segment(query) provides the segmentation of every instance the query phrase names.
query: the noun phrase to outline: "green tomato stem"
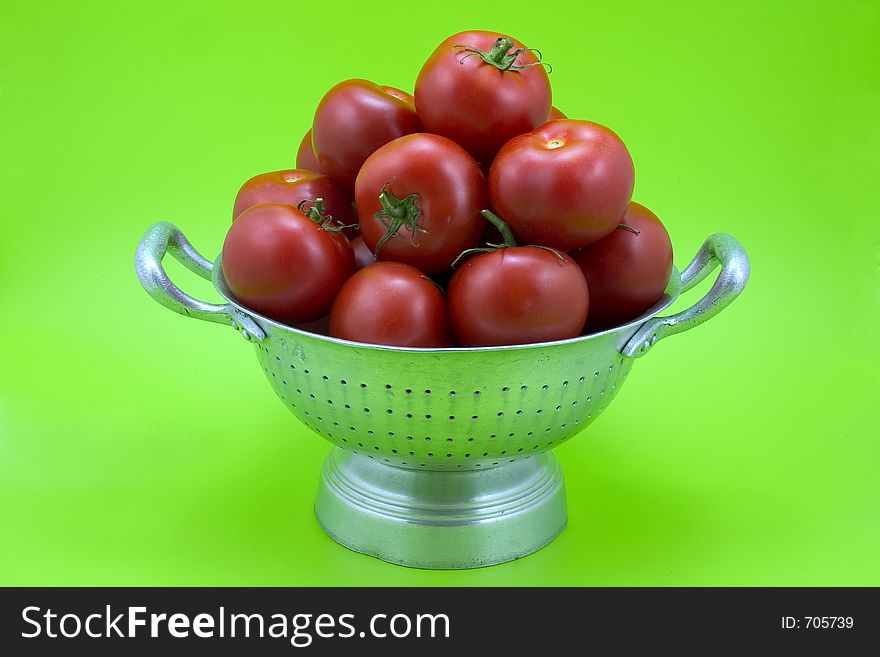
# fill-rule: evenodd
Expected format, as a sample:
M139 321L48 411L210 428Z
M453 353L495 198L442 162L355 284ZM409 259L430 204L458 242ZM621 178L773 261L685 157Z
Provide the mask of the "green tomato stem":
M312 221L317 224L318 229L328 232L339 232L347 228L357 227L357 224L345 225L338 222L334 219L332 215L326 214L323 205L323 198L319 197L315 199L304 199L296 206L304 215ZM308 208L305 207L310 204Z
M419 196L415 194L411 194L402 199L397 197L387 190L388 184L387 182L380 191L379 199L382 209L374 216L386 226L386 231L377 243L373 254L375 259L383 245L390 239L398 235L400 227L405 226L411 230L411 242L417 232L428 235L428 231L417 224L421 212L418 206Z
M491 50L487 51L468 45L456 45L452 48L459 53L466 53L458 62L462 64L470 57L476 55L485 63L493 66L501 71L516 71L538 65L545 66L550 73L552 66L541 61L542 55L537 49L527 48L521 48L511 51L515 44L509 37L499 36L495 41ZM517 60L523 52L533 52L537 54L538 61L528 64L516 64Z
M503 247L512 247L516 246L516 240L508 225L499 217L487 209L481 211L482 216L492 223L499 231L504 241Z

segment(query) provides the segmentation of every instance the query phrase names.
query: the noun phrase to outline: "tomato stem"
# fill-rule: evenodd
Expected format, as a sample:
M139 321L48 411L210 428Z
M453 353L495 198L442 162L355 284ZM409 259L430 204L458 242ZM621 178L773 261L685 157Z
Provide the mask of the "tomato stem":
M480 57L482 61L495 67L501 71L516 71L533 66L541 65L547 67L548 73L552 71L552 67L542 61L542 55L539 50L530 48L519 48L510 52L515 45L513 40L505 36L499 36L495 41L491 50L485 51L469 45L454 45L453 49L458 54L466 53L459 61L460 65L470 57L475 55ZM535 52L539 61L528 64L516 64L517 60L525 52Z
M499 217L487 209L481 210L481 215L493 224L499 231L504 241L503 247L511 247L516 246L516 240L508 225Z
M417 204L420 197L416 194L411 194L401 200L386 189L389 183L385 183L378 198L383 208L374 216L386 226L386 231L376 244L373 255L376 259L381 248L390 239L398 235L401 226L409 227L411 234L411 243L415 246L414 238L416 233L428 234L428 231L417 224L421 212Z
M621 228L629 231L637 235L641 232L640 230L628 225L624 223L620 223L617 228Z
M297 209L312 221L317 224L319 230L323 230L329 232L339 232L347 228L353 228L358 226L358 224L345 225L338 222L334 219L332 215L326 214L323 205L323 198L319 197L315 199L304 199L297 205ZM308 204L312 204L309 208L304 207Z
M467 256L477 253L490 253L497 250L516 246L516 241L508 225L499 217L487 209L481 210L481 215L493 224L499 231L505 243L499 244L487 243L485 247L476 247L467 249L461 252L452 263L451 268L454 270L460 261Z

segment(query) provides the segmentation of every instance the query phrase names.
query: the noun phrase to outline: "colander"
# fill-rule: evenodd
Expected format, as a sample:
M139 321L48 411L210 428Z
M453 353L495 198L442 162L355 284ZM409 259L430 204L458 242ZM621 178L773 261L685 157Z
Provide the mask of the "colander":
M150 226L136 249L136 271L145 290L162 305L181 314L234 327L253 346L259 362L278 398L300 421L333 445L322 467L315 506L316 519L329 536L346 547L400 565L441 569L487 566L528 555L552 541L566 525L566 503L561 468L551 449L586 428L615 398L635 362L664 337L690 329L717 314L741 292L749 276L749 259L736 238L720 233L710 236L681 275L675 269L663 298L640 318L611 330L558 342L504 347L424 349L367 345L310 333L268 319L238 303L225 285L219 258L211 265L173 224L164 221ZM211 304L192 298L170 281L161 263L167 252L200 277L211 280L226 304ZM669 317L656 316L720 264L722 270L709 292L693 306Z

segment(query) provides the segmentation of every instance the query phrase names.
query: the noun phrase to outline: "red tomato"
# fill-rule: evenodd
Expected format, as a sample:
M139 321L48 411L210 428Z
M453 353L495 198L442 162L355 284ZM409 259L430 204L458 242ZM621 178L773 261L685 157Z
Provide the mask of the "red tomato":
M673 252L669 235L658 217L642 205L632 202L623 219L624 226L620 226L609 235L586 248L573 252L572 256L584 272L590 291L590 314L586 329L591 332L619 325L637 317L660 300L668 283L673 265Z
M445 347L451 345L446 306L442 293L436 285L420 271L408 265L394 262L379 262L361 270L351 277L338 293L330 314L330 333L333 337L366 343L410 347Z
M325 213L330 215L341 225L356 224L358 220L350 193L332 179L316 172L302 169L294 169L260 174L244 183L237 195L234 204L233 219L239 216L243 211L252 206L263 203L284 203L295 206L306 200L314 201L318 198L322 198Z
M348 189L353 190L359 169L370 154L383 145L400 136L423 131L423 127L412 103L403 98L409 95L399 90L390 93L387 89L366 80L354 79L337 84L322 99L315 114L312 132L312 143L315 155L322 169Z
M475 160L459 145L439 135L421 133L398 138L377 150L365 162L357 178L355 197L365 244L381 260L393 260L412 265L429 274L446 271L461 252L476 245L485 229L479 212L487 205L485 180Z
M327 314L338 291L355 270L354 256L348 239L339 231L326 231L291 204L265 203L248 208L236 219L227 233L222 252L222 270L229 289L241 303L261 314L287 324L299 324L311 322Z
M319 163L312 147L311 128L305 134L299 145L296 158L296 165L298 169L304 169L320 173L324 173L321 169Z
M448 307L453 333L458 343L463 346L513 345L560 340L574 337L580 334L587 316L590 299L587 284L580 269L569 256L549 248L534 246L514 246L471 257L453 275L447 290Z
M564 113L554 106L551 109L549 117L547 120L550 121L568 118Z
M518 241L549 246L562 250L569 250L586 246L609 234L621 222L631 197L634 181L633 163L629 153L620 138L609 129L593 122L565 119L550 122L531 132L514 138L504 145L491 166L489 177L489 194L492 208L506 220Z
M547 73L533 50L526 49L519 41L497 33L482 31L468 31L451 36L440 44L421 69L415 87L415 106L427 131L445 136L460 144L480 162L488 163L505 142L515 136L529 131L546 122L551 108L551 91Z
M359 235L351 241L352 248L354 253L357 269L362 269L367 266L373 264L375 261L372 251L365 245L363 236Z

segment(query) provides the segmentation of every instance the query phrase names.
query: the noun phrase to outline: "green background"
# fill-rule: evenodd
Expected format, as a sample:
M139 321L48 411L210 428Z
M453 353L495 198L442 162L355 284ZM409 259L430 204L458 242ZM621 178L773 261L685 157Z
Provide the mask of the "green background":
M878 263L877 197L880 142L880 4L832 1L813 2L657 3L192 3L5 3L0 13L0 529L0 584L14 585L880 585L880 447L878 443ZM549 548L513 563L474 571L434 572L395 567L339 547L321 532L310 510L321 461L328 448L276 401L248 346L229 329L176 316L148 299L132 270L135 245L149 223L171 219L211 258L220 250L238 185L253 174L292 166L296 147L323 92L342 79L359 76L410 90L422 62L443 37L470 28L502 30L541 50L553 69L554 104L573 117L595 120L615 129L631 149L637 172L635 198L656 211L671 232L680 269L709 234L721 230L738 236L752 257L752 280L740 299L709 324L663 342L639 363L616 402L584 434L556 449L567 475L570 526ZM209 285L169 262L172 277L195 295L213 299Z

